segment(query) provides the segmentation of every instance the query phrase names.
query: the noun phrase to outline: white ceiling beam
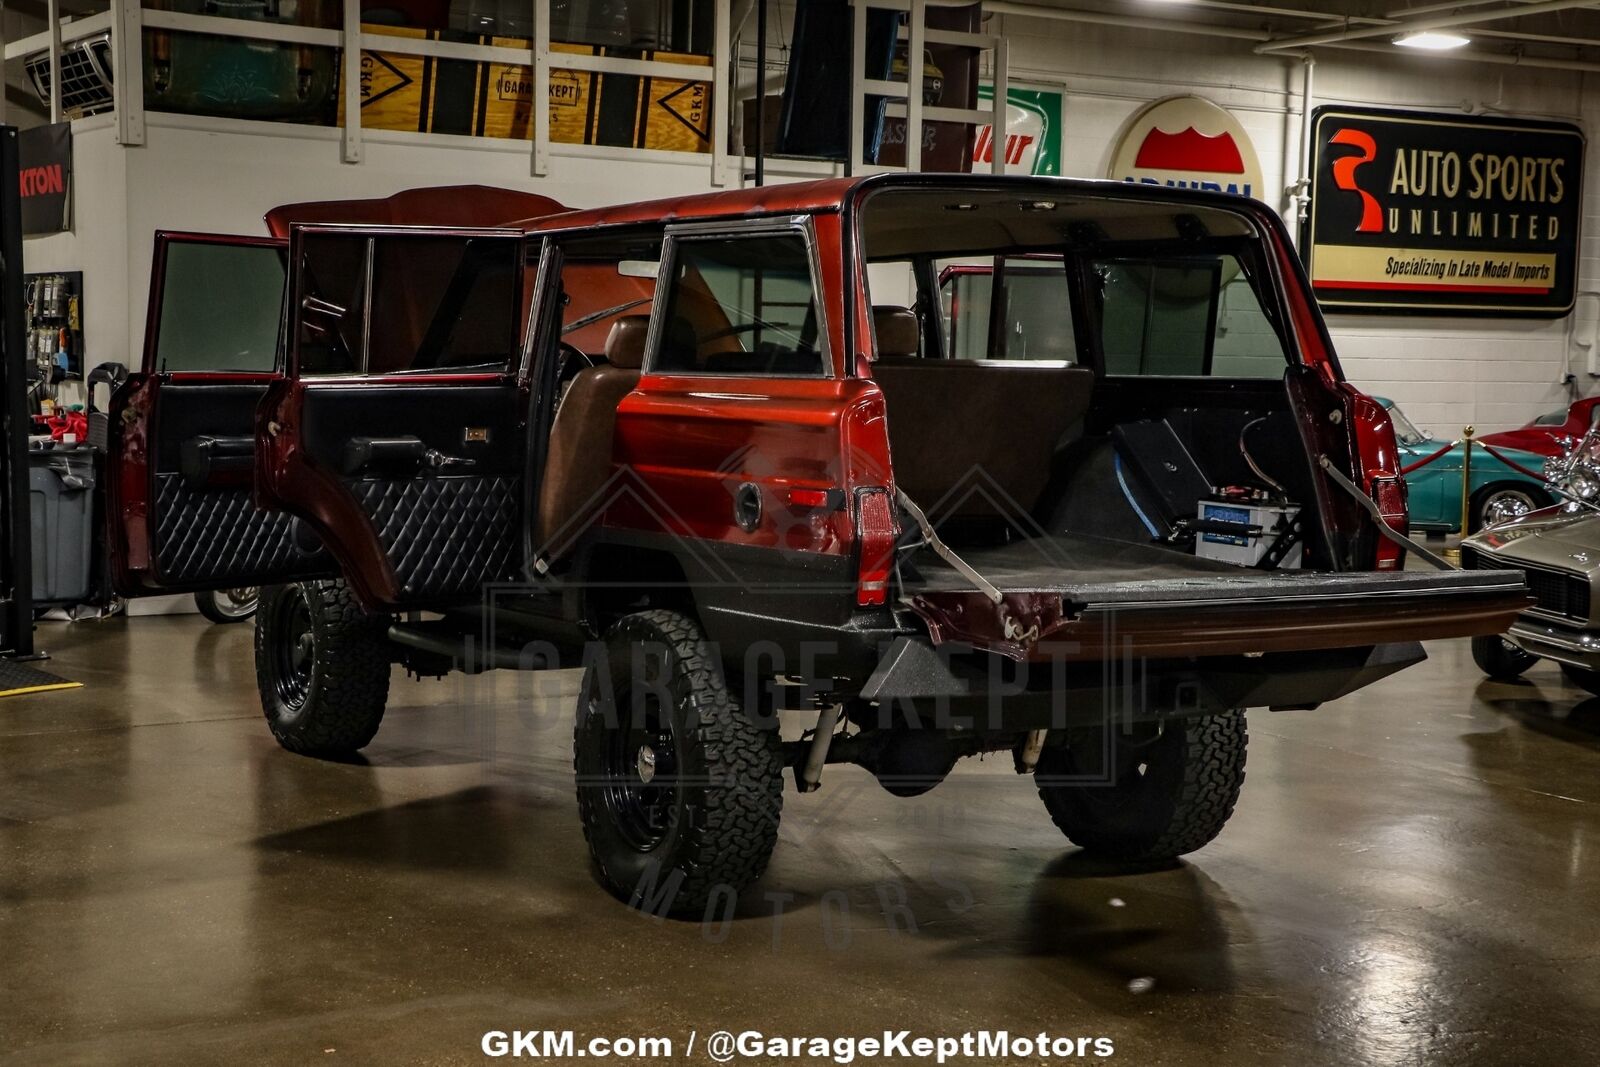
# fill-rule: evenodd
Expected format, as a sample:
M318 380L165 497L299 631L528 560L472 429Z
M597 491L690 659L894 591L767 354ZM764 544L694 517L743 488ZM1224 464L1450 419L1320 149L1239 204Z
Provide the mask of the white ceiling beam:
M1594 6L1596 0L1539 0L1535 2L1510 8L1458 13L1398 21L1387 25L1357 27L1282 38L1257 46L1256 51L1262 54L1333 44L1388 35L1476 26L1488 22Z

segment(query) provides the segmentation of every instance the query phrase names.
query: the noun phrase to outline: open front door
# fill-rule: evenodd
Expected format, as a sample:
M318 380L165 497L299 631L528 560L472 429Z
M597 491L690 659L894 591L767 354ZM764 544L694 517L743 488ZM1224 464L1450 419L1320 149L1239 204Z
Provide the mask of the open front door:
M270 389L258 424L257 483L263 501L304 519L321 537L358 594L369 608L438 607L477 599L483 585L521 577L527 404L522 370L525 240L519 231L295 226L291 231L287 377Z
M161 232L156 239L142 368L115 395L110 411L108 529L113 587L124 596L256 585L333 573L335 566L312 532L286 514L258 509L252 499L254 415L271 382L281 377L276 358L285 292L286 243L278 239Z

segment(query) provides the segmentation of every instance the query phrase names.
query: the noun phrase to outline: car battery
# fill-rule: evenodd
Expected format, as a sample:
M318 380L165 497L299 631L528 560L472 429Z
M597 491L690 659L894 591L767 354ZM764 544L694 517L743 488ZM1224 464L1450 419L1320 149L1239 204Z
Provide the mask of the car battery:
M1278 538L1289 529L1300 509L1298 505L1278 500L1225 496L1198 501L1197 518L1204 522L1225 522L1260 528L1260 535L1207 532L1200 533L1196 538L1195 553L1197 557L1221 561L1243 566L1256 566ZM1282 568L1299 568L1302 562L1302 544L1297 540L1278 566Z

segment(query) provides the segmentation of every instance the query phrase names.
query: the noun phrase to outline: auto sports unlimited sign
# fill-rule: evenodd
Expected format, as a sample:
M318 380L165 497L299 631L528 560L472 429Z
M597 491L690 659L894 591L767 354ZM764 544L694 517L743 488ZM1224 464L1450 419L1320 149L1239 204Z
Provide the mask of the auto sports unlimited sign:
M1579 128L1568 123L1325 106L1314 111L1313 133L1315 152L1309 232L1306 242L1314 290L1325 311L1557 317L1570 313L1574 300L1582 194L1584 139Z

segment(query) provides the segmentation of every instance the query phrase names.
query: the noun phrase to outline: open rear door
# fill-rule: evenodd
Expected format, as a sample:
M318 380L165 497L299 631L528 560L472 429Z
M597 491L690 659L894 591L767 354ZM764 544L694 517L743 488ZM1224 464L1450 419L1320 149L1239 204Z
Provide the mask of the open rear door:
M363 601L371 608L438 607L476 599L483 585L521 577L528 405L522 366L525 241L519 230L296 226L291 229L287 376L269 390L258 425L257 484L264 501L298 516L316 530Z
M254 415L270 384L281 377L276 361L285 290L286 242L277 239L162 232L156 238L142 368L116 393L110 411L107 517L113 587L124 596L257 585L334 572L333 563L312 532L286 514L257 509L252 498Z

